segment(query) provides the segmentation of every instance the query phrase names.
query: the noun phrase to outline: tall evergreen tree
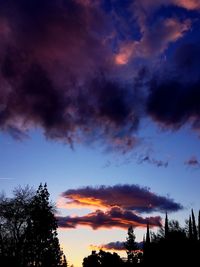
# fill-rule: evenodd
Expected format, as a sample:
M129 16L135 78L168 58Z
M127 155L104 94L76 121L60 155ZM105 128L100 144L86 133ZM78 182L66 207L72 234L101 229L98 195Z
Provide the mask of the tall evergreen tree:
M26 245L27 249L26 257L28 266L41 267L58 267L62 266L62 258L63 254L60 248L59 243L57 236L57 223L53 211L53 207L49 201L49 195L46 184L43 186L41 183L33 199L30 209L30 218L27 229L27 241Z
M169 233L169 225L167 212L166 211L165 222L165 238L167 238Z
M149 222L147 223L147 227L146 240L146 245L149 245L150 243L150 233L149 226Z
M133 252L138 249L137 244L135 241L136 236L135 238L134 230L132 226L131 225L128 229L128 237L126 239L125 246L128 259L128 262L131 263L135 263L136 259L135 257L135 253Z
M189 216L189 226L188 224L189 230L189 238L190 240L193 239L193 235L192 226L191 216Z
M194 240L197 240L197 230L195 218L194 213L192 208L192 223L193 237Z

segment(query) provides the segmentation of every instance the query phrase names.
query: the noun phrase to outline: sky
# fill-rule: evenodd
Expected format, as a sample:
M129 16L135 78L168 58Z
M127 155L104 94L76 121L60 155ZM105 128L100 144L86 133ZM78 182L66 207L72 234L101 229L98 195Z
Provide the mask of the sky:
M130 225L134 227L138 243L142 241L147 221L153 231L162 224L166 211L171 219L177 219L184 225L192 207L197 215L200 201L199 189L200 183L200 67L200 0L194 0L41 0L0 0L0 190L11 196L14 187L29 185L35 188L41 183L47 183L51 198L57 207L58 232L61 245L70 264L80 267L84 257L89 255L92 249L104 248L110 250L122 251L122 243L126 238L127 230Z

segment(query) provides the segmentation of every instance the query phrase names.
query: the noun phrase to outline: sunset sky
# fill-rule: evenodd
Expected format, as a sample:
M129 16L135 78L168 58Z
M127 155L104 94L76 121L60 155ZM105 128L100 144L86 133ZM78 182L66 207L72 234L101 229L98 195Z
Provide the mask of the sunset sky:
M167 211L170 218L178 219L183 225L192 207L197 214L200 201L200 68L200 0L33 0L0 0L0 189L10 196L14 187L29 185L37 188L40 183L47 183L51 198L57 205L57 215L60 241L69 263L77 267L81 267L82 259L90 254L91 249L104 247L108 249L117 248L121 251L121 242L125 241L127 230L130 225L134 225L138 243L142 240L148 220L153 230L161 224Z

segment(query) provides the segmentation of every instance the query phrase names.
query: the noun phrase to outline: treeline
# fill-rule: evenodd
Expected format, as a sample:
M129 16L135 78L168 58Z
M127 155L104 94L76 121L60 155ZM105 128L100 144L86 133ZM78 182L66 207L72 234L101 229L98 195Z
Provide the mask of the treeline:
M54 215L55 211L54 205L49 201L49 195L46 183L43 187L42 183L36 192L28 187L15 189L13 198L7 198L2 194L0 197L0 267L67 267L67 260L60 247L57 235L57 223ZM94 251L87 257L83 258L83 267L129 267L138 265L143 266L200 266L200 211L197 222L193 210L184 227L181 227L178 221L172 220L168 221L167 213L164 226L160 227L157 233L151 232L148 224L142 247L136 244L134 230L132 226L129 227L126 240L123 247L127 254L127 258L122 258L116 253L112 253L101 250L98 252Z
M60 247L58 238L57 237L57 225L54 213L54 207L49 200L49 195L46 183L43 187L42 183L36 192L27 187L25 189L19 188L14 190L14 196L11 198L7 198L2 194L0 198L0 266L3 267L67 267L67 261Z
M164 227L160 228L157 234L153 233L148 235L148 226L147 229L147 235L151 236L148 240L146 239L144 243L144 250L143 259L142 263L146 266L150 266L153 264L160 266L164 265L169 266L200 266L200 211L198 217L198 223L196 223L196 219L192 210L188 220L187 219L184 227L181 227L178 221L173 220L169 221L166 213L165 223Z
M133 227L129 227L126 241L124 243L124 250L126 250L127 256L126 260L122 258L116 253L105 252L101 250L98 252L94 251L87 257L83 261L83 267L109 267L113 266L118 267L145 266L200 266L200 211L197 224L196 221L193 210L192 211L184 227L181 227L178 221L174 220L169 221L166 213L166 217L164 226L160 227L157 233L150 232L149 225L147 224L146 234L143 241L143 248L141 249L135 241L135 236Z

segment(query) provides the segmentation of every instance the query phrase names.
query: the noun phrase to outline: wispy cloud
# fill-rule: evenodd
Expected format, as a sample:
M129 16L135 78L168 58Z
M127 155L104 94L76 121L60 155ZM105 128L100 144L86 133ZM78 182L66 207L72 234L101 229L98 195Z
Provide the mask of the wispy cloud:
M147 154L145 155L140 155L139 159L138 160L138 164L147 163L154 165L158 167L166 167L164 168L168 167L169 162L167 161L159 160L152 157Z
M192 156L184 162L185 165L192 168L200 168L200 162L196 156Z

